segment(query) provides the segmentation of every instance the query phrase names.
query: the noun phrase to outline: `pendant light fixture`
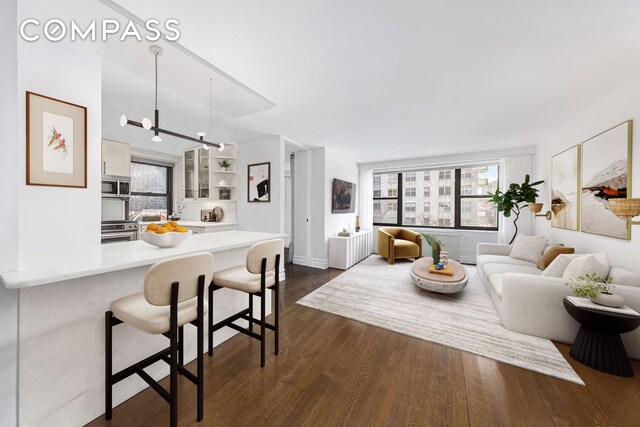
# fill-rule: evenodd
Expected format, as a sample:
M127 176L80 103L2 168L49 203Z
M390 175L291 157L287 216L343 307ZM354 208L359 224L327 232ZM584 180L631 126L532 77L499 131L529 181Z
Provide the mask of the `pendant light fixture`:
M215 147L220 151L224 150L224 143L219 143L209 142L204 140L205 132L199 132L197 134L198 138L193 137L168 130L160 128L159 123L158 96L158 57L163 54L163 49L157 45L152 45L149 49L155 60L155 100L154 123L148 118L143 118L141 122L134 121L129 119L123 114L120 118L120 125L123 127L127 125L131 125L153 131L155 135L150 139L154 142L161 142L162 140L160 133L187 140L203 144L204 147Z

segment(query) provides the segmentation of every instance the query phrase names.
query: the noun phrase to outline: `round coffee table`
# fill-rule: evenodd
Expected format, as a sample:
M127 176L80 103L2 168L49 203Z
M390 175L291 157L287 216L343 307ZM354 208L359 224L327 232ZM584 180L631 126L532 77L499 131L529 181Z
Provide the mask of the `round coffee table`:
M566 310L575 320L582 323L571 348L570 355L577 361L597 370L618 376L630 377L634 375L623 343L619 334L633 331L640 326L640 316L636 316L575 306L565 298L563 302Z
M464 266L458 262L450 259L448 264L453 270L453 275L451 276L429 272L429 267L433 262L431 257L425 257L417 260L413 263L410 272L411 276L418 287L434 292L441 293L457 293L464 289L467 285L468 279Z

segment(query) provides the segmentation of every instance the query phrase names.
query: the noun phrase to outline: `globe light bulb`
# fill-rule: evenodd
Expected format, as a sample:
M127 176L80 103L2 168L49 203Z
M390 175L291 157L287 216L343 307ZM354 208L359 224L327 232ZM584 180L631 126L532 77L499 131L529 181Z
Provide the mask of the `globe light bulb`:
M120 117L120 122L119 120L121 127L127 126L126 125L128 121L127 118L125 114L122 114Z
M156 135L150 139L154 142L162 142L162 138L158 135Z
M150 119L145 117L145 118L142 119L142 122L141 122L144 129L149 130L152 128L152 123Z
M220 147L217 149L221 152L224 151L225 147L224 143L220 143Z

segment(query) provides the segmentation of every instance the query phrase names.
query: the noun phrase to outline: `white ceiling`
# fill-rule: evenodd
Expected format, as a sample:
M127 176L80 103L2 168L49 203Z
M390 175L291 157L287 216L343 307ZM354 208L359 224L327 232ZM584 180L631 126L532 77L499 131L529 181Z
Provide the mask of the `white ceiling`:
M303 145L337 147L361 162L530 145L566 122L640 71L640 2L622 0L611 2L593 0L510 2L502 0L426 1L368 0L230 1L114 0L139 18L179 19L182 33L180 44L275 103L275 107L233 120L235 125L259 132L282 135Z

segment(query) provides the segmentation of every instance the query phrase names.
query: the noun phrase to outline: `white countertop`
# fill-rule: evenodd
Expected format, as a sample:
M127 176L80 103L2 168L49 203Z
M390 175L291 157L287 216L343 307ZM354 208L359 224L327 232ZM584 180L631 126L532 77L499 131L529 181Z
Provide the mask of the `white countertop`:
M239 224L233 223L219 222L221 223L211 222L193 221L179 220L181 221L176 221L178 224L187 227L200 227L207 228L212 227L231 226L235 226ZM141 225L147 225L153 223L159 224L169 222L167 221L139 221L138 224Z
M269 233L242 231L220 231L222 232L192 235L189 239L177 247L169 248L159 248L148 244L143 241L124 242L88 247L61 250L57 252L52 251L23 253L19 255L19 266L17 271L0 273L0 281L7 289L17 289L36 286L73 279L148 265L167 258L204 251L213 253L252 245L261 241L277 238L285 238L287 235Z

